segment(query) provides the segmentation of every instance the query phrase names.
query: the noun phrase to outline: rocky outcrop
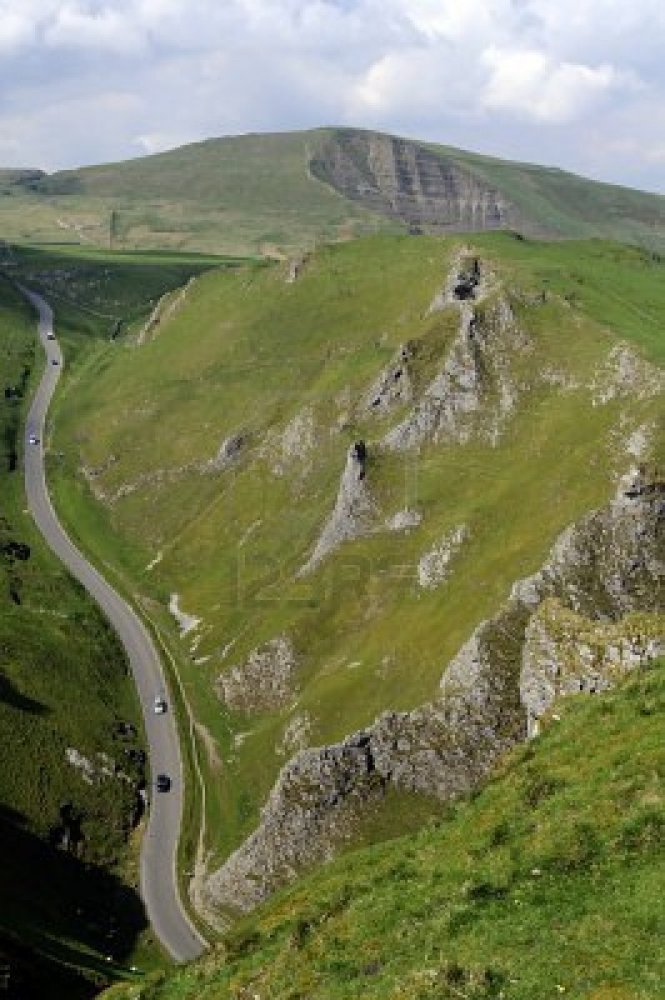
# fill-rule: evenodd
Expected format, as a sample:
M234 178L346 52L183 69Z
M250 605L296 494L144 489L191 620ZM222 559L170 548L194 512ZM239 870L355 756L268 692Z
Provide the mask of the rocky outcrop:
M300 577L310 573L321 563L326 556L345 541L361 537L369 533L374 529L376 506L368 486L366 474L367 464L367 447L363 441L359 441L350 447L342 476L334 509L319 538L309 559L299 572Z
M239 460L247 444L247 436L242 431L229 436L223 440L216 456L202 466L202 471L219 472L227 469Z
M400 451L417 447L427 441L448 441L465 442L475 435L495 441L506 418L514 409L519 389L511 371L511 360L517 354L530 348L529 339L519 327L509 302L498 295L480 306L466 298L458 302L460 317L459 330L439 371L405 418L385 435L382 443L387 449Z
M468 528L464 525L460 525L448 533L427 552L422 555L418 563L417 574L419 586L425 589L434 589L442 584L450 574L450 565L458 551L469 535Z
M287 636L282 635L253 650L243 664L233 666L219 677L216 685L219 696L232 711L247 713L274 711L291 703L297 692L296 688L297 658L291 641Z
M414 231L474 231L516 226L519 222L518 211L501 192L472 172L414 142L376 133L341 129L335 131L321 146L310 162L310 171L318 179L328 184L344 196L362 204L365 208L401 220Z
M663 615L633 612L614 622L598 622L572 612L554 598L545 601L529 621L525 636L520 683L520 696L528 714L528 735L537 735L542 717L558 697L583 692L594 694L609 688L627 672L646 665L665 653L665 619Z
M399 347L394 359L372 384L366 395L362 408L376 415L383 415L399 405L411 402L413 391L410 373L410 363L415 355L415 346L413 341Z
M204 891L209 904L229 912L247 912L306 867L326 859L353 834L369 806L391 787L435 796L444 801L476 787L506 749L527 737L528 729L558 694L596 690L592 679L604 663L601 686L612 683L614 677L647 661L662 648L665 565L665 485L644 477L623 481L612 504L590 515L560 535L541 571L515 585L506 606L492 619L482 622L445 670L437 700L411 712L385 713L371 726L334 745L302 751L285 765L262 813L258 828L208 881ZM565 639L554 633L553 622L578 622ZM598 637L596 646L590 642L589 629ZM574 669L563 668L572 657Z

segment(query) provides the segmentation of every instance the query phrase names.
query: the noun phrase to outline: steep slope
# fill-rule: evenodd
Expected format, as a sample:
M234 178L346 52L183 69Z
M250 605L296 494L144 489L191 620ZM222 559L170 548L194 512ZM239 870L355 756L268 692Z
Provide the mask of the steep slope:
M5 239L64 240L114 247L177 247L229 253L297 254L318 243L381 230L441 232L510 228L532 235L555 237L605 236L662 249L665 236L665 198L592 181L555 169L499 160L448 147L356 129L319 129L306 132L239 136L209 140L140 159L41 176L35 171L7 172L0 179L5 195L0 203L0 222Z
M603 532L609 532L622 475L642 464L638 523L656 546L660 500L663 427L662 265L644 252L600 243L546 245L497 234L465 242L428 238L380 237L322 250L304 262L295 280L286 265L206 275L196 280L183 307L146 342L118 341L89 364L86 381L59 403L55 446L66 456L53 469L62 512L97 559L115 567L171 642L196 719L207 789L205 846L208 872L221 871L204 888L202 851L194 895L226 916L252 905L299 868L359 843L417 827L442 808L439 799L473 786L499 752L526 735L530 706L519 685L526 624L544 629L563 665L578 644L590 647L590 670L571 679L590 686L599 648L622 647L640 613L640 634L655 642L662 627L657 549L633 602L610 601L601 558ZM544 570L554 544L575 523L578 541L559 572L544 577L537 601L509 602L514 583ZM620 579L629 579L636 557L628 540L602 556ZM440 680L451 660L462 704L439 708ZM278 830L301 828L302 838L266 839L259 825L264 820ZM579 578L577 604L569 590L592 552L599 569ZM646 645L636 659L654 657L658 644ZM454 719L471 720L457 741ZM490 700L474 702L475 684ZM319 818L316 837L306 824Z
M662 716L665 709L665 664L640 671L614 693L593 698L583 695L558 701L541 736L506 757L481 793L444 811L421 833L344 857L280 896L237 927L210 956L190 968L156 978L142 990L117 988L104 995L111 1000L176 1000L239 1000L244 997L390 1000L455 1000L459 998L521 1000L561 995L581 1000L654 1000L661 996L665 969L663 951L657 945L665 931L662 906L664 829Z

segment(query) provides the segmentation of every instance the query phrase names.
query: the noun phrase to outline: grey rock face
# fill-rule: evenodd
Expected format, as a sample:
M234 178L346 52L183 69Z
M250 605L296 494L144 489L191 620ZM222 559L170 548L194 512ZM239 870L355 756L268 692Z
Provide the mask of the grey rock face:
M661 651L664 637L656 632L663 613L665 488L653 483L625 484L609 507L588 516L559 536L542 571L516 585L508 602L494 618L481 623L444 672L438 699L410 712L387 712L367 728L334 745L300 752L284 767L262 813L260 826L208 881L204 890L210 906L246 913L306 867L329 858L349 836L371 803L379 800L389 786L446 800L478 786L503 751L523 740L554 696L573 690L591 691L594 686L589 670L562 671L562 644L554 642L541 605L553 599L566 615L585 615L594 628L609 621L615 632L606 634L599 645L608 668L602 678L603 685ZM661 614L648 635L640 617L641 639L636 644L633 624L623 616L632 612Z
M528 714L528 736L537 735L541 718L551 707L556 698L566 695L582 693L594 694L610 688L626 673L647 665L665 653L665 617L639 614L627 615L618 623L593 623L568 611L556 600L545 601L538 614L532 616L526 631L520 679L520 696Z
M400 219L416 231L422 228L433 231L473 231L518 225L518 211L499 191L470 172L412 142L383 135L337 130L309 165L312 174L344 195L379 213Z
M400 347L391 363L378 377L367 392L363 407L373 414L382 415L401 404L410 402L413 394L409 364L414 355L414 344L407 344Z
M289 704L296 695L295 678L297 667L297 658L292 644L288 636L279 636L252 651L244 664L233 666L218 678L217 689L220 696L227 706L233 710L247 713L276 710Z
M529 348L529 340L518 327L509 303L500 296L479 308L466 299L458 303L460 319L459 329L441 368L404 420L386 434L382 443L387 449L400 451L415 448L427 441L450 441L465 442L476 434L494 441L505 419L515 406L518 391L510 370L511 358L518 352Z
M346 464L342 475L334 510L326 524L310 558L299 572L300 576L310 573L322 562L324 558L344 541L361 537L373 531L376 514L376 506L366 481L367 450L365 444L361 440L348 450Z

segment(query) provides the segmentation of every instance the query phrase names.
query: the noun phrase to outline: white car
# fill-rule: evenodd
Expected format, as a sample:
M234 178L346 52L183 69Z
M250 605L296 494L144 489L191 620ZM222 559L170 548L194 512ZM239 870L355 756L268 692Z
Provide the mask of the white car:
M166 713L167 709L167 703L165 698L159 695L155 697L153 709L155 714L162 714Z
M39 443L39 437L34 433L30 433L28 439L29 443L32 445L38 445Z
M55 336L54 332L50 331L46 333L46 338L49 340L54 340Z

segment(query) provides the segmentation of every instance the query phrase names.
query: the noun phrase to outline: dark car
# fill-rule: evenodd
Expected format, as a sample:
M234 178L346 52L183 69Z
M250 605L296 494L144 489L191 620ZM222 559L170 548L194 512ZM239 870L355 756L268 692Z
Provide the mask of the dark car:
M156 782L156 787L158 792L168 792L171 787L171 780L169 776L165 774L161 773L157 775Z
M59 363L58 359L53 359L52 358L51 363L54 366L58 366L59 364Z

